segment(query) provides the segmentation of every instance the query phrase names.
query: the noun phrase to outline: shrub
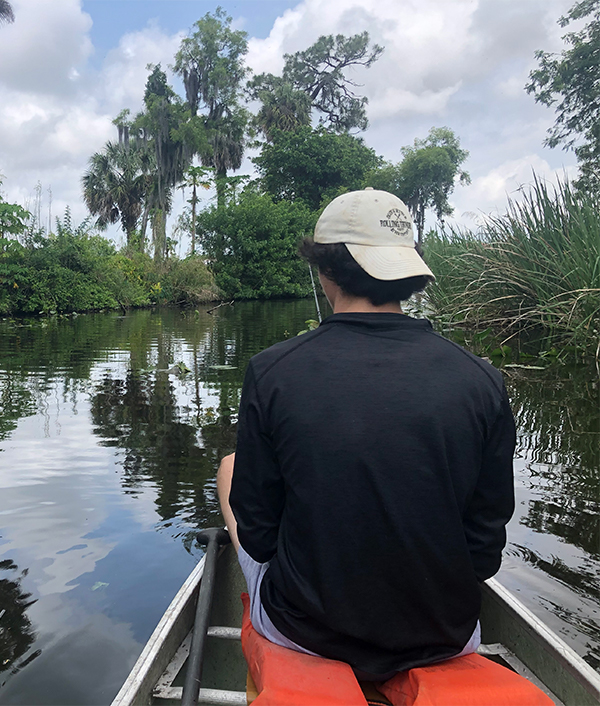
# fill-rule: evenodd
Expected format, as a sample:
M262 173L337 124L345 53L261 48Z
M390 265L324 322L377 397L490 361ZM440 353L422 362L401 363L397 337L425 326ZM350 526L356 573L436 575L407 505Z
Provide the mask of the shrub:
M56 313L149 306L156 303L194 303L215 298L215 291L211 274L200 259L188 266L173 258L163 265L158 265L147 255L137 252L126 254L117 252L113 243L102 237L89 232L85 223L73 230L68 212L62 221L57 222L57 234L47 237L39 234L29 240L26 246L11 238L0 238L0 314Z
M240 198L238 203L232 203L221 209L213 208L199 214L199 230L202 234L203 246L217 285L227 298L246 299L262 299L307 296L311 290L310 278L307 264L300 259L297 253L299 241L313 231L317 215L302 203L292 203L285 201L274 202L270 196L247 191Z
M165 264L160 282L163 295L170 303L193 306L200 303L217 299L220 293L215 284L212 276L203 260L198 257L191 256L183 260L175 259L168 260Z

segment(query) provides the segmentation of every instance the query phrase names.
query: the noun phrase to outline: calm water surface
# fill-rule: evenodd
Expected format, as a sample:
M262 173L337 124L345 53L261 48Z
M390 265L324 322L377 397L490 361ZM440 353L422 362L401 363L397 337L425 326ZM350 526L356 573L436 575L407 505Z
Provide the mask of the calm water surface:
M97 314L62 320L0 321L0 704L109 704L171 599L202 553L192 542L194 529L221 522L214 484L218 459L234 449L235 418L244 371L250 355L304 328L304 320L314 317L314 302L309 301L249 303L219 309L214 314L140 311L129 315ZM509 527L509 542L499 578L592 665L600 669L600 399L596 369L550 364L545 371L506 368L506 379L520 430L517 462L517 511ZM181 376L168 370L181 361L191 371Z

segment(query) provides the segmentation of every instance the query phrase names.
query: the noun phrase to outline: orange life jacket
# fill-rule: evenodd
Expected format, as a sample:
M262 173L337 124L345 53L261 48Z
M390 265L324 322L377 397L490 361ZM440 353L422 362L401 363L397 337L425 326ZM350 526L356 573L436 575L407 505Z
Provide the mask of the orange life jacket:
M253 628L249 615L249 594L243 593L242 598L244 606L242 625L242 649L249 667L250 674L260 695L252 702L253 706L367 706L367 702L350 666L345 663L304 654L276 645L258 634Z
M478 654L470 654L439 663L402 672L383 684L378 684L377 688L395 706L553 706L553 701L536 686L520 675Z
M342 662L304 654L276 645L258 634L250 622L248 594L244 593L242 599L244 606L242 625L242 647L258 696L252 702L253 706L367 706L367 700L350 666ZM471 654L399 673L387 682L376 684L377 690L395 706L553 706L553 701L527 679L477 654Z

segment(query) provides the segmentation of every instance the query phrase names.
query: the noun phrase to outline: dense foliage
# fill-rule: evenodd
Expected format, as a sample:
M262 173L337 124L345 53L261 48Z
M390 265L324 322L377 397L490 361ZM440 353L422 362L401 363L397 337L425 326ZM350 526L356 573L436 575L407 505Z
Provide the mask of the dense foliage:
M552 148L561 144L566 148L574 150L580 164L581 176L576 186L598 190L600 181L600 0L579 0L564 17L560 18L559 23L563 28L575 21L588 18L588 22L582 29L567 33L564 38L569 47L558 54L541 51L535 53L540 66L531 72L526 90L534 95L537 102L556 108L556 119L554 125L549 129L546 144Z
M243 299L264 299L278 297L299 297L309 295L311 288L308 267L297 255L298 244L301 238L312 233L317 215L301 202L275 201L269 196L248 190L243 192L237 203L232 201L224 208L212 208L200 214L199 223L205 252L209 257L210 266L215 276L216 283L228 298Z
M240 106L241 86L249 70L244 64L244 57L248 50L246 31L231 29L232 18L218 6L213 15L208 13L194 25L196 32L182 40L180 49L176 54L174 68L184 82L187 105L191 115L191 122L196 120L199 130L204 136L206 147L194 150L205 166L214 168L217 179L216 184L219 204L223 204L224 196L223 180L229 170L237 170L241 165L245 144L245 134L248 117L246 110Z
M30 213L19 205L5 202L0 198L0 237L17 236L25 232L27 228L27 223L31 217Z
M272 142L264 145L260 155L253 160L261 176L262 187L276 200L286 199L292 201L303 200L311 209L318 209L324 200L329 200L339 194L341 190L362 189L367 174L379 166L381 160L372 149L366 146L363 140L345 133L340 135L329 132L323 128L314 129L304 126L293 132L274 131Z
M597 215L600 205L596 196L574 191L568 184L553 190L537 181L522 202L511 202L507 215L488 218L479 232L457 231L429 235L425 242L425 255L438 281L426 290L427 301L434 311L454 324L479 328L491 327L509 335L524 331L541 331L569 339L576 345L588 348L597 356L600 352L600 228Z
M13 237L0 237L0 314L45 313L64 313L105 309L137 307L161 303L194 304L216 298L217 294L212 277L203 262L195 257L184 260L171 259L159 266L146 254L119 252L109 240L90 232L87 223L73 229L68 211L64 219L57 221L57 232L48 237L41 233L23 234L20 240Z

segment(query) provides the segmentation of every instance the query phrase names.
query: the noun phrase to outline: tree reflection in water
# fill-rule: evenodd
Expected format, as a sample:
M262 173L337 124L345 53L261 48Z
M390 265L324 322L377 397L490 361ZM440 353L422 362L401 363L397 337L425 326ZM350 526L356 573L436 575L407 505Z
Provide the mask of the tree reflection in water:
M113 447L122 467L121 483L125 493L141 493L149 486L156 490L156 508L163 525L180 526L184 543L191 542L191 529L221 522L214 479L220 458L234 449L236 416L243 377L250 356L306 327L305 320L314 317L314 301L284 302L250 302L220 309L215 315L171 310L133 312L125 317L109 314L19 324L0 322L0 440L9 437L19 418L37 413L47 416L49 390L70 404L74 414L79 400L90 398L93 432L102 445ZM521 524L542 535L553 535L561 542L524 541L509 548L521 561L570 589L574 598L570 606L554 606L545 598L550 610L587 637L598 655L600 631L589 603L600 600L600 458L600 402L597 372L586 367L570 368L553 362L545 371L505 368L507 385L519 429L519 454L526 460L526 499ZM11 591L21 602L10 601L0 592L0 613L6 601L15 606L24 638L5 654L7 633L0 634L0 646L4 669L18 668L34 637L25 614L31 598L22 591L11 562L7 580L0 572L0 591ZM167 370L180 360L192 371L180 378ZM557 556L542 555L544 546L553 546ZM9 624L0 618L0 629Z
M31 594L24 591L21 585L22 578L27 574L26 569L18 575L18 566L10 559L0 560L0 673L10 670L15 673L38 656L40 651L35 652L19 665L18 661L29 649L36 637L29 619L26 614L26 609L36 601L31 599Z
M220 459L235 449L235 421L245 369L251 356L286 337L286 329L300 330L307 315L307 302L275 302L270 305L254 301L241 307L229 308L218 317L195 313L162 312L162 326L153 326L150 337L139 330L136 337L129 338L130 366L124 377L106 374L93 393L91 411L95 434L103 438L103 444L120 448L123 453L123 483L128 492L136 492L144 484L153 483L157 489L157 511L165 522L176 516L196 528L221 521L217 498L215 476ZM192 371L180 378L168 371L179 359ZM207 406L203 399L208 395L217 402ZM290 308L298 312L290 317ZM156 369L147 371L149 363Z
M220 458L233 450L235 445L235 425L230 422L239 402L239 386L236 369L220 375L211 373L206 363L213 357L221 364L228 362L224 349L219 356L217 343L219 338L213 332L213 320L209 317L187 321L180 315L171 318L170 325L155 329L152 337L142 335L130 342L130 367L123 379L107 372L92 396L91 414L95 433L103 438L106 445L122 449L123 484L128 492L135 492L144 484L153 484L157 490L156 509L163 521L177 517L192 526L201 527L221 520L216 496L215 475ZM169 370L180 357L192 371L180 378ZM208 388L217 393L219 402L216 408L204 406L202 399ZM148 372L147 367L151 360L155 369Z
M129 371L124 380L105 376L93 396L91 410L95 433L102 437L106 446L117 446L123 450L123 486L131 492L142 484L153 483L157 489L157 511L164 521L177 515L194 526L206 526L220 516L214 488L214 479L219 458L232 451L235 445L235 426L231 423L229 415L219 415L211 410L199 410L192 418L182 419L182 413L177 401L174 384L167 373L143 374ZM200 430L202 446L198 443Z
M583 550L596 559L600 559L600 408L599 387L592 370L584 367L573 368L557 365L548 370L536 372L511 370L507 383L519 432L518 449L528 460L529 483L534 496L530 499L528 513L522 520L523 524L539 532L552 534Z

